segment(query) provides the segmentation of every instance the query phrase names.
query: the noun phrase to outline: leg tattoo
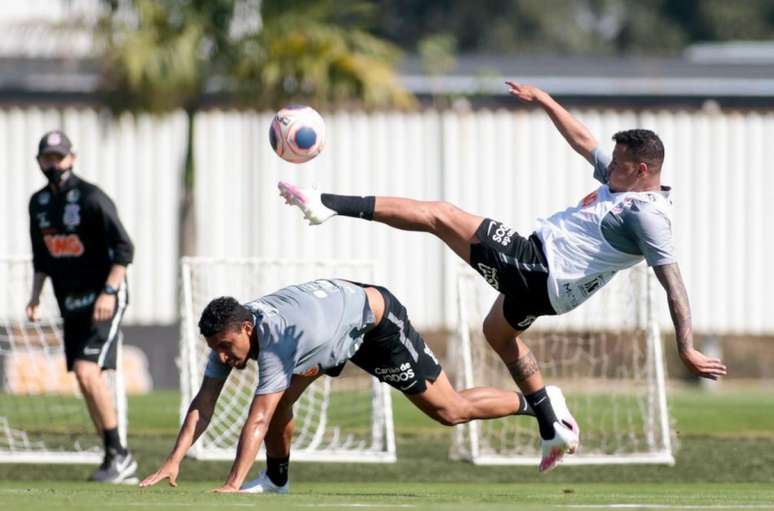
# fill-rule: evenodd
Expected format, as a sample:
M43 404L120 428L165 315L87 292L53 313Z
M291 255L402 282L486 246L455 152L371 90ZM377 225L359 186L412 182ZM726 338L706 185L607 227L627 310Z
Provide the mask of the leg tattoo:
M508 369L515 382L519 385L525 381L540 370L536 359L531 351L516 360L507 364Z

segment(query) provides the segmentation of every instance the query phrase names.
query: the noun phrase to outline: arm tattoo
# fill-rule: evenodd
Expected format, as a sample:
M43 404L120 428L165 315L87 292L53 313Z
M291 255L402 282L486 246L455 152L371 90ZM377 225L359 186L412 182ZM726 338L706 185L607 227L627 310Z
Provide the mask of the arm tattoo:
M537 361L531 351L516 360L506 364L509 371L515 382L519 384L540 371Z
M664 288L667 294L670 313L675 328L678 351L683 352L693 348L691 316L690 306L686 290L677 263L667 265L654 267L655 272L659 281Z

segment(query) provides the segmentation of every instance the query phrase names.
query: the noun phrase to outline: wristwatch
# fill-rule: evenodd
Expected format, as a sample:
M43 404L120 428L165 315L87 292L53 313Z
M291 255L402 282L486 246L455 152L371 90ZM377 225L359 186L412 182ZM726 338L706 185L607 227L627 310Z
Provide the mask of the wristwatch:
M114 288L110 284L106 284L103 289L103 293L109 295L115 295L118 293L118 289Z

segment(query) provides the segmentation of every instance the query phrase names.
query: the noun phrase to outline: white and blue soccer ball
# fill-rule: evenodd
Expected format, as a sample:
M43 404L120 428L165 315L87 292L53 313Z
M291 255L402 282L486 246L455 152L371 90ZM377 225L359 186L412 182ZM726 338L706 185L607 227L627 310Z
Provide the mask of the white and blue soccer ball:
M315 109L305 105L289 105L278 111L271 124L269 135L271 145L277 155L287 161L294 163L301 163L311 160L321 152L325 143L325 124L323 119Z

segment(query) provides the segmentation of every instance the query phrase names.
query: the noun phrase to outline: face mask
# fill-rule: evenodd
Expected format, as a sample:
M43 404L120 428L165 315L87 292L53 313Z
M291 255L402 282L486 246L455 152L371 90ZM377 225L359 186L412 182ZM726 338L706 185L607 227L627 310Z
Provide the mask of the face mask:
M50 183L54 185L60 185L72 169L72 166L64 169L60 169L56 167L52 167L50 168L45 168L41 169L44 174Z

